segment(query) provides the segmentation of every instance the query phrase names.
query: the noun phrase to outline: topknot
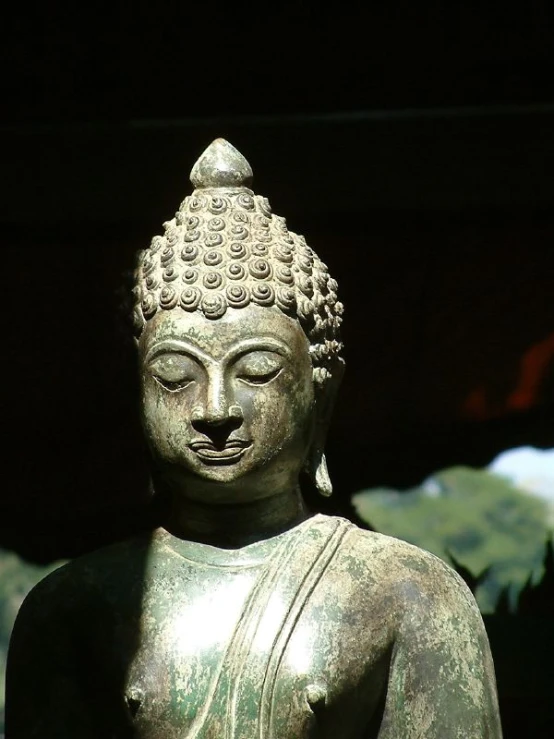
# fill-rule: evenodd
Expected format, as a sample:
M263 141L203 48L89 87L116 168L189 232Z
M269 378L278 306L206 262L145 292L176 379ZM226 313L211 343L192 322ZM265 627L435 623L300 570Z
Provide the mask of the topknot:
M338 336L344 307L337 299L337 282L330 277L326 266L308 246L304 238L289 231L283 218L272 213L268 200L255 194L248 186L252 179L252 170L246 159L225 139L216 139L205 151L193 167L190 178L195 191L184 200L173 218L164 224L164 234L153 238L149 247L140 253L135 274L135 296L134 323L137 336L141 334L146 322L160 310L201 311L207 318L217 320L230 308L243 308L251 302L263 306L276 306L285 313L297 318L309 339L315 379L324 381L338 359L342 345Z

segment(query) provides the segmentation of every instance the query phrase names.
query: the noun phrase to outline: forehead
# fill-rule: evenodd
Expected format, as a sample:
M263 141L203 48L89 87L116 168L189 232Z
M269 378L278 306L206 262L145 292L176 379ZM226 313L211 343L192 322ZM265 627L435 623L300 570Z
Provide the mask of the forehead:
M309 342L298 321L289 317L273 306L264 307L251 304L243 308L229 308L223 316L214 320L207 318L200 312L189 313L179 308L159 312L147 322L139 342L139 352L143 356L158 343L164 341L184 341L197 347L210 356L217 358L224 355L243 341L268 338L274 339L288 347L293 355L298 352L308 354Z

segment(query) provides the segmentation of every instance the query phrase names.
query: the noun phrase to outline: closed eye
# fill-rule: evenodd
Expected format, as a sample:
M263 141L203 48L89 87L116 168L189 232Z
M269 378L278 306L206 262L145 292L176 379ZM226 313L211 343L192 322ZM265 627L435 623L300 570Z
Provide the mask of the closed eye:
M279 367L271 371L262 374L254 373L244 373L238 376L238 379L245 384L250 385L262 385L267 384L277 377L282 372L282 367Z
M170 392L177 392L184 389L194 381L194 380L186 378L181 380L174 381L170 381L166 379L161 378L160 376L154 375L154 379L166 390Z
M198 378L200 370L198 363L195 359L183 353L173 352L165 352L154 359L149 366L150 371L154 379L166 390L170 392L178 392L184 389Z
M251 351L239 357L235 366L236 378L242 383L251 386L264 385L269 383L277 377L283 369L284 363L284 358L277 353L263 349Z

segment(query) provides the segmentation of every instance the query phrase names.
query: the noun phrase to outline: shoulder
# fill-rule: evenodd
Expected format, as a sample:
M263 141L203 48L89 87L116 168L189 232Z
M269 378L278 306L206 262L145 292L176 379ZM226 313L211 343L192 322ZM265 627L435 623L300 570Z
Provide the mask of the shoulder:
M351 524L341 549L341 558L348 560L358 575L358 584L361 589L386 600L392 606L399 621L407 624L410 620L425 621L432 612L434 618L450 618L453 614L463 615L466 621L477 625L482 621L475 599L460 576L440 558L425 550L393 537L365 530Z
M121 587L128 589L140 583L150 544L150 537L142 536L126 541L117 543L78 557L50 573L37 584L25 598L18 614L16 625L20 629L24 624L39 622L44 623L64 617L71 617L75 612L86 609L92 604L110 597L110 593L116 594Z
M361 654L386 656L388 673L387 699L381 727L382 736L425 736L430 738L462 736L483 737L501 737L495 687L494 668L485 629L476 602L464 582L448 565L432 554L395 538L363 530L351 525L339 551L342 570L337 578L342 590L348 588L349 604L358 616L356 623L356 644Z

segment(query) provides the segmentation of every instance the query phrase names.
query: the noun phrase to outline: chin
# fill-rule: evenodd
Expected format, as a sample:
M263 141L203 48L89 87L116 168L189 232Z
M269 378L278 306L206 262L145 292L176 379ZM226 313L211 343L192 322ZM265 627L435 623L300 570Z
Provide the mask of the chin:
M170 461L165 457L158 456L160 470L169 488L177 495L198 503L213 504L247 503L270 498L281 493L289 492L297 487L305 450L294 445L290 450L282 447L271 454L264 454L255 446L247 449L235 459L212 458L207 460L188 450L182 450Z
M290 491L296 487L296 481L282 478L276 479L275 475L268 474L268 470L243 470L237 469L238 465L230 466L212 466L201 469L173 470L168 474L164 476L175 497L207 505L247 504L273 497L282 492Z

